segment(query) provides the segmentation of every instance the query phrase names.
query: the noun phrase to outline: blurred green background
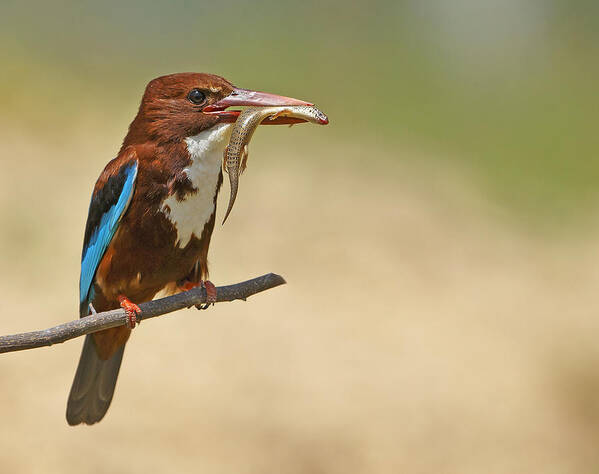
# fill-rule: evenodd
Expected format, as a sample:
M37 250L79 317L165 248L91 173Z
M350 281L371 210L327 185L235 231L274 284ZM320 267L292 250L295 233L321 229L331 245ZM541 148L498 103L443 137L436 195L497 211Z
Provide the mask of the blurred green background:
M220 73L236 85L311 100L330 116L329 126L261 127L252 140L249 163L233 213L225 226L216 226L210 248L211 278L218 286L272 271L283 274L289 284L244 302L218 305L206 312L184 311L140 325L128 344L115 396L105 420L92 427L68 427L63 415L82 341L0 356L0 471L15 473L340 473L596 473L599 468L599 301L598 154L599 2L558 0L314 1L170 1L0 1L0 289L0 335L49 327L76 318L81 244L91 189L104 164L116 154L148 81L159 75L187 71ZM225 183L219 205L219 222L229 189Z
M82 113L124 126L136 107L143 84L156 75L184 70L217 72L242 86L283 92L315 101L331 115L334 126L330 132L348 141L359 135L398 148L406 145L431 151L473 171L487 196L514 210L526 220L539 217L563 227L564 219L579 218L595 208L599 170L596 118L599 107L597 84L599 77L599 3L590 1L541 0L471 1L385 1L357 2L323 1L196 2L190 1L20 2L4 0L0 17L0 38L4 53L0 92L1 109L11 120L46 129L47 121L64 120L64 126L79 123ZM364 167L378 156L363 156ZM404 154L396 159L409 160Z

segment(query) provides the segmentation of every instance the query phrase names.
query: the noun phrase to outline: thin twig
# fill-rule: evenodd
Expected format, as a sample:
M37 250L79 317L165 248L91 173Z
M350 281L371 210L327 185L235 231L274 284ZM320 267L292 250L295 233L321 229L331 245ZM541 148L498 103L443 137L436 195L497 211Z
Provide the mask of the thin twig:
M0 353L17 351L48 346L98 331L127 324L127 315L123 309L117 309L94 314L44 330L30 332L4 336L0 336ZM187 308L206 302L206 289L197 287L185 292L140 304L141 314L137 316L138 321L164 315L183 308ZM260 292L285 284L285 280L277 274L270 273L244 282L217 288L217 302L231 301L240 299L244 300L248 297Z

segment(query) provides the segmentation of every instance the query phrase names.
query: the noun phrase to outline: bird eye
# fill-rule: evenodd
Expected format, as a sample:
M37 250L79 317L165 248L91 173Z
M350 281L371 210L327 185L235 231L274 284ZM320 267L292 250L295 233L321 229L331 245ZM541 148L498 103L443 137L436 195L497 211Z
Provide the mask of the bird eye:
M204 93L200 90L198 89L194 89L189 92L188 96L188 100L195 104L200 104L204 102L206 98Z

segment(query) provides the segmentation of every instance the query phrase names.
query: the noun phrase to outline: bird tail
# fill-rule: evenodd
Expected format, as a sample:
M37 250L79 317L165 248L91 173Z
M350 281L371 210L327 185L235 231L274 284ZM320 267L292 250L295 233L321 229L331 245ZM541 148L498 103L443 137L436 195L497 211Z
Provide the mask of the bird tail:
M109 408L113 396L125 346L120 347L108 360L102 360L98 355L92 335L87 335L83 347L78 366L68 399L66 417L69 425L76 425L82 423L90 425L101 420Z

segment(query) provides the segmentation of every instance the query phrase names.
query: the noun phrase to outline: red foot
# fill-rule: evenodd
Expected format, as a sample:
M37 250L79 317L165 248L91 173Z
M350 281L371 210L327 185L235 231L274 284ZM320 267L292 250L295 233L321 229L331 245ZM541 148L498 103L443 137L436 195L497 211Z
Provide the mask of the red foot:
M208 305L216 303L217 299L217 292L216 288L212 282L208 280L204 282L203 281L203 285L206 290L206 304Z
M196 309L206 309L217 301L217 292L216 288L213 283L208 280L205 281L201 280L198 282L190 282L188 281L178 287L182 291L186 291L194 288L199 286L205 288L206 292L206 302L203 304L196 305Z
M126 311L128 318L127 326L131 329L135 328L137 320L137 315L141 315L141 310L138 305L132 302L124 295L121 295L118 297L121 307Z

